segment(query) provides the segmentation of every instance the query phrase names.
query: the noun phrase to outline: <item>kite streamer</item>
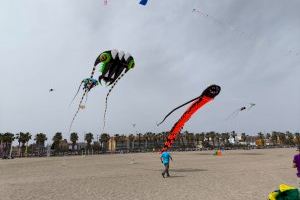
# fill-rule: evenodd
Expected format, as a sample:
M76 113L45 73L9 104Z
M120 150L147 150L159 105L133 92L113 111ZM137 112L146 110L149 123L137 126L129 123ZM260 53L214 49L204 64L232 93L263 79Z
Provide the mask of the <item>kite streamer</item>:
M187 109L178 121L176 122L168 135L167 140L164 144L164 148L160 151L163 152L170 148L178 135L187 121L191 118L194 113L206 104L211 101L220 93L221 89L221 87L217 85L212 85L203 91L203 92L200 96L187 102L180 106L174 109L166 116L162 122L158 124L158 125L162 123L169 115L179 108L189 103L193 102L191 106Z

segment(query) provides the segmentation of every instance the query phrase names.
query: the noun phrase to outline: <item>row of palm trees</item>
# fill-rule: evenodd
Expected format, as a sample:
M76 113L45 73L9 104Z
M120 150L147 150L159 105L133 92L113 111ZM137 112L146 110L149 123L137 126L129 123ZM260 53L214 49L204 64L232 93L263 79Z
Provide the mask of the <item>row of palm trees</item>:
M271 145L274 146L283 146L290 145L288 146L300 145L300 133L284 132L286 133L273 131L273 132L264 134L260 132L256 135L248 135L244 133L238 134L234 131L230 132L220 133L212 131L211 132L193 133L186 131L178 135L173 148L179 148L183 150L192 148L196 148L199 144L203 148L228 147L233 147L239 145L249 145L255 143L259 146ZM106 152L108 149L108 143L111 138L114 140L116 150L143 151L147 150L160 149L167 137L168 132L154 133L148 132L144 134L140 133L136 134L138 135L130 134L127 136L123 134L122 135L116 134L112 136L106 133L101 134L95 141L94 135L91 133L86 133L84 137L85 143L84 149L93 150L100 152ZM33 148L38 151L38 155L44 155L46 151L45 147L45 143L48 139L45 133L39 133L34 136L34 143L29 146L29 142L32 138L32 135L28 132L22 132L15 134L7 132L0 135L0 155L8 157L12 150L12 141L17 140L18 144L17 148L18 150L16 156L21 157L27 156L29 151L33 153ZM74 132L71 133L69 139L70 143L64 138L61 132L58 132L53 136L51 148L55 155L61 152L75 152L83 149L78 149L78 133ZM236 138L239 134L240 138Z

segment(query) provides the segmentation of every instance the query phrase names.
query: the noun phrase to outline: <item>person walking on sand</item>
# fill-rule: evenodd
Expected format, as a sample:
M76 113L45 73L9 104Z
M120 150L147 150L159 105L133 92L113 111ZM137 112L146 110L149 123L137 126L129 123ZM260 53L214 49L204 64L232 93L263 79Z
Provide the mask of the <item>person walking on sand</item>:
M298 154L294 156L293 163L293 168L297 168L297 187L300 187L300 147L299 145L297 149L298 153Z
M162 163L163 163L164 167L164 170L162 174L163 178L165 178L165 174L168 176L166 177L170 177L169 170L169 166L170 158L173 162L173 160L170 154L170 153L165 151L165 152L162 153L160 158Z

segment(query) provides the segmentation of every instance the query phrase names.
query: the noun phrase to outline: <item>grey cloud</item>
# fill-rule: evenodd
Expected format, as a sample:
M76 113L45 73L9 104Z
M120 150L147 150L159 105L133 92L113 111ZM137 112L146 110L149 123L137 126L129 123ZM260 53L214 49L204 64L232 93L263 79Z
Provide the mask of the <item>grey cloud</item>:
M224 131L232 130L245 131L251 134L259 131L282 130L299 131L300 109L299 102L300 98L299 63L300 26L299 1L259 0L250 1L228 0L222 2L207 0L200 1L192 0L187 1L179 0L150 1L146 7L138 5L137 1L126 1L120 0L110 1L106 7L101 1L39 1L29 0L25 1L2 1L0 7L0 21L2 28L0 40L1 65L0 70L1 77L0 81L2 92L0 103L0 131L30 131L35 134L40 131L47 133L50 139L56 131L63 131L65 137L68 137L67 129L77 106L77 102L68 109L68 105L82 79L89 75L93 62L101 51L115 48L132 54L136 61L136 68L128 73L120 82L110 96L106 131L113 133L129 133L133 131L131 123L136 123L138 131L156 131L169 130L180 115L184 109L177 112L161 127L157 128L155 124L172 108L200 94L204 88L214 83L222 86L221 94L210 104L200 111L186 124L185 129L197 132L209 130ZM90 93L86 110L80 113L74 124L74 129L81 133L90 131L96 134L101 132L105 96L108 88L98 87ZM256 108L244 113L234 120L228 121L224 120L233 110L250 102L257 102ZM210 18L191 12L194 8L208 14ZM48 89L52 87L57 90L49 95Z

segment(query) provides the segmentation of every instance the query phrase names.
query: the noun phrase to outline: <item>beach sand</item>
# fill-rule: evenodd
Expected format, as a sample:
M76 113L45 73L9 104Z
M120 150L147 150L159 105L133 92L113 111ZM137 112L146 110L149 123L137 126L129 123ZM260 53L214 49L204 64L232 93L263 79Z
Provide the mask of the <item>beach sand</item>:
M172 177L163 179L161 175L162 167L159 158L159 153L113 154L86 156L39 158L27 158L8 160L0 160L0 200L7 200L124 200L176 200L180 199L189 200L263 200L267 199L268 193L278 188L279 184L284 183L296 186L296 170L292 168L292 156L297 153L295 149L267 149L263 150L243 150L225 151L222 156L213 156L213 151L179 152L171 153L175 161L170 165Z

